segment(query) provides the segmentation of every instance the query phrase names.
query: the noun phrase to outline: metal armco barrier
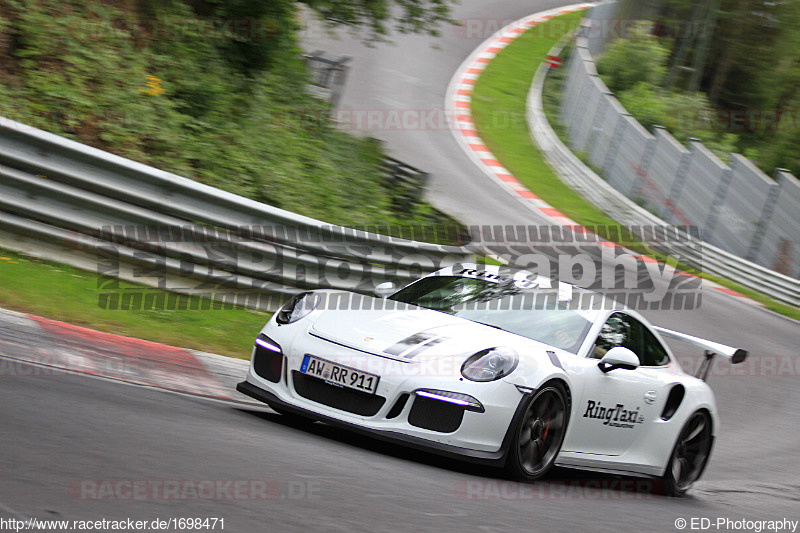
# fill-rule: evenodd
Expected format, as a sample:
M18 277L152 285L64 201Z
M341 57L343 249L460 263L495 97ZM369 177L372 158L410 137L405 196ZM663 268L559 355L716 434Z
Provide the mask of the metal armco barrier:
M722 162L697 140L686 149L661 127L649 133L628 114L598 76L592 55L600 52L609 37L602 30L613 17L615 4L609 3L596 6L588 13L568 64L561 114L572 149L584 152L606 179L600 177L564 146L546 122L541 111L541 88L546 71L543 66L534 81L528 101L530 127L534 138L562 179L611 216L626 224L674 224L698 227L705 242L693 257L685 257L689 263L794 306L800 306L800 220L796 214L800 199L800 182L787 172L778 171L773 181L741 155L732 154L729 166Z
M23 251L44 250L44 256L85 268L93 266L109 280L119 278L186 293L214 295L221 292L242 294L265 293L276 296L267 307L273 307L288 295L310 288L333 288L369 292L382 280L410 280L442 266L470 259L473 254L465 247L437 245L335 226L260 203L0 117L0 244Z

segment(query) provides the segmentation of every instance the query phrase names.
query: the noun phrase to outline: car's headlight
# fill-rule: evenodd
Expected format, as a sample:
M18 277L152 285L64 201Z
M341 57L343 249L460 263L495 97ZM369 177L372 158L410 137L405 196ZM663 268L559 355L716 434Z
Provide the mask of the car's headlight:
M513 372L518 363L518 355L513 349L504 347L497 347L480 351L468 358L462 366L461 371L462 375L466 378L473 381L486 382L499 379Z
M312 293L303 293L295 296L284 305L278 312L276 316L277 323L282 325L294 323L306 316L314 310L319 305L320 299L319 295Z

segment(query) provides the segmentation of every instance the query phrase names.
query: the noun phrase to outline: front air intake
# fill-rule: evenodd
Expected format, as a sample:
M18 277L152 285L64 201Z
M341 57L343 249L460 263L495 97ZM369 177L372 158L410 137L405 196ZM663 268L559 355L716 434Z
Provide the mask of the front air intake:
M257 337L255 341L255 347L253 357L253 371L260 377L277 384L281 378L283 363L283 356L281 348L278 344L262 334Z
M462 423L465 406L417 395L414 399L408 418L408 423L414 426L443 433L451 433L457 430Z
M395 403L387 414L385 419L394 419L400 415L407 402L410 395L407 393L403 393L396 401Z

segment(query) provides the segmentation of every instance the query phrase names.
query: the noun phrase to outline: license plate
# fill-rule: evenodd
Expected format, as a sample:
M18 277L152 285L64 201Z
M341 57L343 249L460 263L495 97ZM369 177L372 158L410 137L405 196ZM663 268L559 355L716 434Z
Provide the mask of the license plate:
M377 388L379 378L378 376L345 366L334 363L330 361L306 354L304 358L300 369L302 373L322 379L332 384L374 394Z

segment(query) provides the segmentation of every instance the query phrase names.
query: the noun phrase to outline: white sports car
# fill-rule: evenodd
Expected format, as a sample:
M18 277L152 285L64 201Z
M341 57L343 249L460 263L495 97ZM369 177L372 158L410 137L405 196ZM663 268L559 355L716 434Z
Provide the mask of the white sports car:
M553 465L599 471L662 478L667 494L682 495L701 476L709 456L717 425L715 398L704 378L714 354L739 362L747 356L745 351L650 325L641 315L598 294L560 283L554 291L548 280L522 270L461 263L426 276L395 292L390 283L377 287L378 298L332 290L316 290L297 295L269 320L256 339L247 378L236 389L265 403L281 414L311 418L442 454L505 467L516 478L538 479ZM706 361L697 378L683 372L661 336L676 338L706 348Z

